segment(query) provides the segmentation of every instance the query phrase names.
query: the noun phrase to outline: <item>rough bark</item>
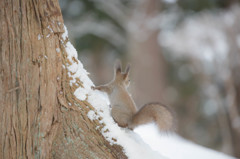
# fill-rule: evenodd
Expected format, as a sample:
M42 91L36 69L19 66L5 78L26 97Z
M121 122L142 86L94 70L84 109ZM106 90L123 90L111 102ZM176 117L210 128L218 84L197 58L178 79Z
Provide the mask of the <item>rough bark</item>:
M1 116L0 123L1 128L0 135L0 158L4 159L19 158L100 158L126 158L122 151L121 147L117 145L110 145L104 138L99 131L95 130L96 125L100 125L97 121L91 122L86 115L89 109L94 109L90 104L85 101L79 101L74 97L73 92L77 86L70 87L67 72L62 66L69 62L66 57L66 52L64 48L65 42L61 36L64 31L61 11L57 0L43 0L39 1L33 0L18 0L20 1L0 0L0 63L0 112ZM68 102L72 104L71 108L68 106ZM59 54L57 48L61 48Z

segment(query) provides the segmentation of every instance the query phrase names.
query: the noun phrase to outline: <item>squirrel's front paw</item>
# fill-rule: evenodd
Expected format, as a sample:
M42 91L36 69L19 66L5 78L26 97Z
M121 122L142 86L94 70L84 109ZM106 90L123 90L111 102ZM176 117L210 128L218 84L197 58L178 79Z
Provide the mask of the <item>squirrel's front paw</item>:
M96 90L96 87L95 86L91 86L91 89Z

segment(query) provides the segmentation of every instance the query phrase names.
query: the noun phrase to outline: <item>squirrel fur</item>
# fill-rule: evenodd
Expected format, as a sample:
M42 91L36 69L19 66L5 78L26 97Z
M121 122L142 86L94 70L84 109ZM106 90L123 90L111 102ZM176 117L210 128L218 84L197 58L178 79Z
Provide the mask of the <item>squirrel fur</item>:
M174 117L171 110L167 107L159 103L151 103L144 105L139 111L137 108L130 94L127 89L130 83L129 77L130 65L128 64L126 68L125 72L122 72L120 60L115 65L114 77L112 81L104 85L93 87L93 89L102 91L107 93L112 107L111 114L116 123L121 127L126 127L130 129L133 129L139 125L146 124L151 122L155 122L158 127L160 131L170 131L174 129Z

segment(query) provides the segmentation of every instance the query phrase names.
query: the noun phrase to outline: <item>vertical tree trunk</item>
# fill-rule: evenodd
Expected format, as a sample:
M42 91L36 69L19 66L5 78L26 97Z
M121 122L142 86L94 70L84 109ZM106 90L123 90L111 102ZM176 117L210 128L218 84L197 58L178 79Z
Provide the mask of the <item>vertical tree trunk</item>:
M96 125L100 125L97 121L91 122L87 116L88 109L94 109L88 102L77 100L73 94L76 86L70 86L67 74L67 70L62 67L68 63L64 46L67 41L61 37L64 30L64 25L59 5L57 0L43 0L39 1L33 0L17 0L13 1L7 0L0 0L0 63L0 112L1 116L0 123L1 128L0 133L0 158L4 159L19 158L112 158L127 158L122 152L122 148L117 145L110 145L104 138L99 131L95 130ZM66 103L72 103L71 110Z
M236 19L235 18L234 24L229 27L225 28L228 35L229 44L229 48L230 48L228 56L229 64L229 69L230 75L228 80L226 83L226 90L228 97L228 99L230 99L227 104L228 104L228 108L227 106L228 112L229 122L232 139L234 155L235 156L239 158L240 156L240 126L240 75L239 71L240 67L240 47L237 40L240 32L239 28L240 28L239 20L240 20L239 16L239 12L237 8L233 9Z
M240 49L235 50L232 48L238 48L236 45L232 47L229 55L230 67L231 75L229 79L229 83L226 83L226 90L229 92L227 92L231 97L232 100L229 102L228 111L229 120L230 130L232 134L232 139L233 146L232 144L234 151L234 155L239 158L240 156L240 131L240 75L239 71L240 67L240 61L239 63L240 57L240 52L239 54ZM235 38L232 42L233 45L234 43ZM235 37L233 34L232 37Z
M131 58L133 59L132 63L135 71L132 74L133 83L131 85L131 92L133 92L133 96L138 106L142 106L147 103L152 102L163 102L165 103L163 94L164 85L165 81L164 76L165 78L165 62L161 53L161 50L158 43L157 38L159 30L154 23L154 19L158 15L160 8L159 9L160 3L156 0L151 0L145 1L138 2L133 11L133 15L130 20L130 26L135 26L130 29L130 48L129 52L131 53Z

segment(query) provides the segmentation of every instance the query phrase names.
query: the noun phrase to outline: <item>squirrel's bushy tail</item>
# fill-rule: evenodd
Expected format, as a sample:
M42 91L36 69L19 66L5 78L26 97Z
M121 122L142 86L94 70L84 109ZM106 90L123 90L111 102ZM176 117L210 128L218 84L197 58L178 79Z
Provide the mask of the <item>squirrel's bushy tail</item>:
M133 117L131 122L128 126L132 129L139 125L146 124L154 121L160 130L161 131L173 131L175 128L175 120L174 116L172 112L168 107L163 105L159 103L151 103L144 105Z

